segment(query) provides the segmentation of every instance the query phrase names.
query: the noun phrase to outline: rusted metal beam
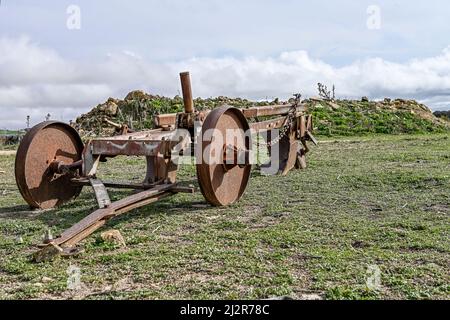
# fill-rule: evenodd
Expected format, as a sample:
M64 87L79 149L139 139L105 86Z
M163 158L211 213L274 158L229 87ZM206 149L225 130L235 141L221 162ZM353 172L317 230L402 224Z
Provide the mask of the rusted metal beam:
M293 106L289 104L287 105L278 105L260 106L256 106L244 109L240 109L243 113L246 118L250 118L267 116L286 115L292 110ZM296 107L296 112L305 112L306 110L305 105L300 105Z
M293 105L270 105L268 106L255 106L248 108L244 108L240 109L246 118L252 118L268 116L287 115L292 109ZM162 114L154 116L154 122L156 127L172 127L176 125L178 114L174 113L169 114ZM303 104L296 107L297 113L301 113L306 112L306 108ZM202 112L204 117L211 111L207 110Z
M93 140L103 141L124 140L140 140L153 141L157 141L161 140L162 137L169 136L173 133L169 132L166 132L159 128L158 129L154 129L130 133L123 135L118 135L110 137L98 137Z
M250 123L250 128L256 131L270 130L275 129L281 128L284 124L286 120L286 117L280 117L278 118L261 122Z
M102 181L98 179L90 178L90 183L94 192L99 208L105 208L112 204L110 199L106 188Z
M52 161L49 166L49 170L54 173L63 174L70 172L71 170L80 169L82 166L83 160L79 160L71 164L65 164L64 162L60 161Z
M184 73L180 73L181 84L184 103L185 112L188 113L193 113L195 112L193 99L192 94L192 90L191 85L190 76L189 72L182 72Z
M152 188L155 187L155 184L139 183L132 183L116 182L112 182L104 181L103 183L107 188L118 189L122 189L143 190L147 190ZM71 183L78 186L90 186L91 184L89 179L87 178L73 178L72 180L71 178Z
M316 146L318 145L318 141L317 140L312 134L309 130L308 132L307 130L306 135L311 142L312 140L312 143Z
M156 127L175 126L177 118L177 114L176 113L172 113L170 114L166 114L156 115L154 118L154 123Z
M97 140L92 140L92 154L94 155L115 156L119 155L136 156L153 156L157 155L159 147L164 142L158 141L159 142L141 140L143 141L131 140L117 140L113 141Z
M175 184L165 184L156 186L153 188L130 196L118 201L112 203L107 207L99 209L95 211L65 231L57 238L51 241L51 245L56 245L62 247L71 247L91 234L100 227L108 220L114 217L129 211L155 202L176 193L181 189Z
M193 187L188 187L176 186L171 189L171 192L177 193L181 193L194 194L195 192L195 191Z

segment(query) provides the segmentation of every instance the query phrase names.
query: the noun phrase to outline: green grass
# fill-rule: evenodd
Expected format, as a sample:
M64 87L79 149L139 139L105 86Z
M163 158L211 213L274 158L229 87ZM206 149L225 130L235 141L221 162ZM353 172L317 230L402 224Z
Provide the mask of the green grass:
M308 113L313 115L316 134L328 136L357 136L371 134L415 134L438 133L450 133L449 123L444 120L438 120L427 107L413 100L396 99L388 102L383 101L338 100L332 101L303 100L308 109ZM153 127L153 116L159 114L183 112L183 102L181 97L177 96L173 98L147 95L141 92L135 92L129 100L113 100L117 105L119 110L115 116L106 113L104 104L96 107L86 115L79 117L76 122L78 127L84 131L100 134L104 128L103 119L106 116L119 123L131 123L133 128L138 129ZM271 102L254 102L240 98L217 97L204 99L198 98L193 102L197 110L210 110L225 104L241 108L245 108L250 106L276 104L281 102L277 99Z
M16 135L20 133L19 131L9 130L4 129L0 129L0 135Z
M313 149L309 157L309 168L304 171L293 171L287 177L273 176L265 177L254 171L245 195L239 203L225 208L205 207L201 194L189 195L181 194L111 220L104 229L119 229L125 238L128 247L121 248L98 241L98 232L82 243L86 252L78 257L37 264L30 262L29 257L46 229L51 228L55 233L65 229L95 209L95 200L87 187L78 199L57 210L38 212L28 211L15 186L13 171L14 156L0 156L0 170L5 170L7 174L0 174L0 299L61 298L114 299L172 299L181 298L204 299L248 299L287 295L298 298L307 293L315 293L327 299L449 299L450 163L450 138L446 134L407 136L370 136L328 140ZM133 158L117 158L100 167L102 177L140 181L145 169L144 160ZM73 291L67 289L67 269L71 264L81 269L82 290ZM367 288L368 268L371 264L378 266L381 272L381 286L379 291ZM180 172L180 182L197 185L193 166L183 166ZM125 196L125 192L114 192L113 199ZM20 235L24 243L16 242Z
M334 109L322 106L322 104L311 104L309 110L313 116L317 134L328 136L355 136L375 134L415 134L438 133L450 133L450 126L443 121L442 123L437 123L435 118L433 118L431 113L416 113L418 108L417 105L410 105L410 109L406 108L402 109L390 109L377 107L377 102L367 102L342 100L337 102L341 107Z
M6 145L0 144L0 151L9 151L16 150L18 147L18 145Z

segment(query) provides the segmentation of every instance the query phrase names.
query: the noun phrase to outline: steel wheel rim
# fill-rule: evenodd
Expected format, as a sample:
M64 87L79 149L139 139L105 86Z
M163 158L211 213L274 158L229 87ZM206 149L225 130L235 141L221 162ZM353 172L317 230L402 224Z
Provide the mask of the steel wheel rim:
M201 191L206 200L213 205L218 206L225 206L234 203L240 199L244 193L249 180L251 169L251 165L237 166L229 170L225 170L221 164L210 165L206 163L201 163L196 165L198 179ZM202 129L202 136L210 129L217 129L223 133L223 129L241 129L245 132L250 129L247 121L240 110L229 106L224 106L211 111L205 120ZM244 136L244 140L238 140L239 147L246 146L247 150L251 144L250 141L246 141ZM213 142L209 141L203 141L200 149L202 153Z
M82 187L74 186L70 183L71 174L55 175L48 170L51 161L56 160L62 161L66 164L70 164L81 159L83 144L76 130L64 123L55 121L48 121L37 125L30 130L24 137L18 149L15 162L15 172L16 182L20 192L25 201L33 208L48 209L61 205L79 195L81 191Z

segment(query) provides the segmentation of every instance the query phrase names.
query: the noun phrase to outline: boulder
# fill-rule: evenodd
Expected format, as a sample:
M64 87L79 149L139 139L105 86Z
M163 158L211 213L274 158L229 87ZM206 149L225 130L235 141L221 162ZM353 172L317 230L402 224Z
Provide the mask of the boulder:
M136 90L134 91L130 91L132 92L128 93L124 100L128 101L131 100L142 100L150 97L149 96L149 95L144 92L145 91L140 90Z
M334 102L330 102L328 103L330 107L334 110L336 110L340 108L340 104L339 106L338 104Z
M118 110L118 106L115 102L111 101L108 101L106 104L104 111L107 115L111 116L115 116L116 115Z
M126 245L125 241L119 230L109 230L104 232L100 234L100 236L103 241L105 242L112 243L123 247L127 246Z

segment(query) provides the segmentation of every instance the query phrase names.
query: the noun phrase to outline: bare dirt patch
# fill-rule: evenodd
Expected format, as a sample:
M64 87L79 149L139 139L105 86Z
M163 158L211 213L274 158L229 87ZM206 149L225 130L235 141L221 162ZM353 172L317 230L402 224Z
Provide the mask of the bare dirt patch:
M16 153L16 151L12 150L0 150L0 156L8 156L15 155Z

